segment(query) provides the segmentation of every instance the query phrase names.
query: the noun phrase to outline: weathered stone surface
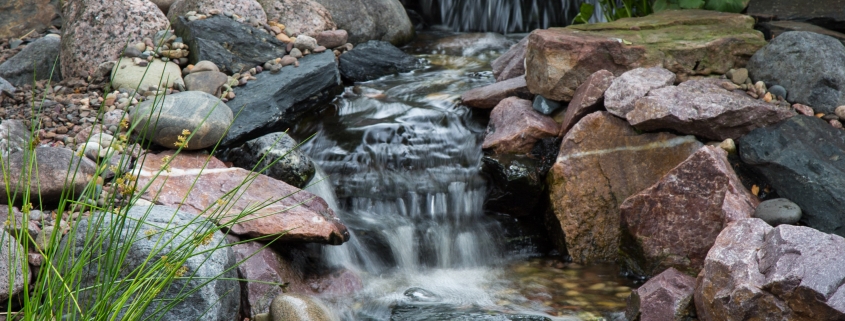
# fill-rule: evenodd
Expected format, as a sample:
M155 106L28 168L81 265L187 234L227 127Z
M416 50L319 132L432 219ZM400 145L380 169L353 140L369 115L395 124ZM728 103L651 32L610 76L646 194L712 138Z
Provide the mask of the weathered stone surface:
M793 21L771 21L767 22L762 22L757 24L757 28L763 32L767 40L770 40L785 32L792 31L804 31L813 32L833 37L845 44L845 33L835 31L814 25L809 23Z
M196 11L200 13L208 13L215 8L221 12L230 12L246 19L250 22L266 23L268 17L261 5L255 0L178 0L171 5L166 16L174 25L179 17L190 11Z
M9 95L9 96L13 95L16 90L15 86L1 77L0 78L0 98L4 95Z
M301 35L307 35L313 37L317 36L321 32L327 30L333 30L337 28L328 10L319 3L313 0L257 0L261 5L267 14L267 20L279 22L285 26L284 32L289 36L294 37ZM337 46L345 44L344 42Z
M694 312L693 298L695 287L695 277L684 274L673 268L669 268L649 280L637 289L632 291L631 295L628 299L628 304L625 317L629 320L652 321L684 321L692 319Z
M58 8L54 7L54 2L50 0L8 0L0 4L0 39L20 37L32 30L42 30L51 26L51 22L58 14Z
M530 36L526 54L526 79L531 92L555 100L570 101L575 91L589 75L599 70L607 70L617 76L628 70L640 67L663 67L675 73L679 81L684 81L693 75L723 74L732 68L743 67L751 55L765 44L761 33L752 29L755 20L744 15L697 10L666 10L642 18L622 19L609 23L588 24L534 31ZM626 44L618 39L630 42Z
M801 219L802 211L798 205L785 198L775 198L760 203L755 210L753 217L760 218L770 225L775 226L782 224L795 224Z
M116 2L109 0L71 0L65 2L63 6L63 21L61 43L61 75L66 78L79 77L84 79L95 74L99 65L104 62L116 60L127 43L135 43L140 42L145 38L154 38L156 31L168 29L169 23L163 13L151 2L144 0L129 0Z
M169 320L190 320L202 315L204 320L223 321L233 320L237 314L240 291L236 279L236 260L223 235L213 224L195 215L164 206L134 206L125 213L125 220L112 213L96 213L82 219L75 226L75 233L68 234L58 247L56 259L67 258L69 262L60 262L66 268L75 263L81 266L78 276L69 287L80 289L96 289L102 282L102 270L107 268L98 265L101 260L87 260L83 263L72 261L84 252L91 253L92 257L106 256L106 251L116 251L111 246L126 250L120 275L115 277L131 278L130 273L144 265L148 266L160 258L170 256L176 261L185 256L184 266L187 270L184 277L175 279L169 287L162 289L158 300L153 301L147 309L146 315L157 315ZM82 291L77 298L80 306L87 310L96 303L90 292ZM166 312L153 313L171 302L165 298L183 297L182 301L173 303ZM119 233L120 238L113 237L111 233ZM209 236L205 242L205 235ZM183 248L187 244L189 249Z
M0 122L0 157L5 160L11 154L25 150L29 147L30 139L30 132L26 125L21 120L5 119Z
M133 124L138 124L140 132L147 139L167 148L177 149L178 136L189 137L182 132L188 129L193 136L183 148L189 150L201 149L213 146L223 138L229 125L233 122L233 113L220 99L204 92L196 91L188 91L169 95L157 101L151 100L144 101L129 114Z
M845 320L845 271L841 268L845 263L845 258L841 255L845 249L845 238L820 232L811 228L783 225L773 228L760 219L753 218L738 221L728 225L719 236L707 257L704 268L697 280L695 303L699 319L703 321L776 320Z
M298 188L304 188L307 182L314 176L315 168L311 158L298 149L299 144L292 138L284 132L275 132L249 141L238 147L226 151L224 161L232 161L234 165L248 170L257 171L272 178L280 180Z
M199 91L207 93L216 97L220 96L222 92L222 86L228 82L228 76L224 73L217 71L206 71L196 72L192 71L189 75L185 76L184 80L186 88L190 91Z
M166 15L168 12L171 5L177 1L175 0L151 0L151 2L158 6L161 11Z
M22 86L25 84L32 84L33 80L52 79L53 82L61 81L60 63L56 60L59 55L61 44L60 38L55 36L47 36L39 39L29 44L17 54L11 58L0 64L0 76L16 86Z
M349 37L349 42L356 44L372 40L379 40L386 41L398 46L412 40L415 34L415 30L404 8L400 2L395 0L316 0L330 12L338 28L347 30Z
M235 234L256 238L261 237L275 237L282 233L286 234L279 239L285 241L312 242L335 244L341 244L350 238L346 228L322 199L306 191L302 191L283 182L239 168L228 168L220 161L207 155L182 152L174 157L172 151L155 154L148 154L142 168L138 169L138 183L141 187L150 182L150 187L142 198L169 206L181 205L181 210L189 213L200 214L207 208L219 206L215 203L220 199L226 200L225 194L234 190L240 196L234 204L229 204L224 213L217 214L212 219L219 222L229 222L248 207L261 203L273 202L267 206L248 213L231 227L230 231ZM171 156L170 172L161 172L155 180L153 175L159 172L165 156ZM238 187L249 177L254 178L248 186Z
M595 112L583 118L564 136L557 159L548 176L552 207L565 234L567 247L574 261L584 263L599 261L613 261L617 259L620 235L620 218L619 206L627 197L648 187L702 146L693 136L676 136L668 133L638 134L624 121L605 112Z
M340 71L343 77L351 81L363 81L375 79L383 76L400 72L407 72L417 68L419 64L415 58L405 53L388 42L382 41L368 41L341 55L339 59L339 65Z
M246 85L235 87L236 99L230 100L227 104L234 114L240 113L232 125L223 143L229 147L249 139L256 138L266 133L284 130L295 124L296 118L312 108L333 98L330 92L340 84L340 77L333 53L327 52L318 54L312 54L299 60L300 66L296 67L292 65L283 67L279 73L264 72L257 75L255 81L250 81Z
M812 6L808 6L803 3L786 0L752 0L748 5L747 13L762 20L774 19L781 20L803 21L841 32L845 32L845 13L841 10L845 5L845 1L839 0L828 0L814 1Z
M720 148L706 145L669 172L652 186L628 198L620 205L623 240L620 247L620 253L627 268L639 275L650 276L671 267L690 275L698 275L708 251L725 225L737 220L751 217L759 200L745 189L728 162L726 152Z
M319 33L314 36L318 44L327 48L335 48L343 45L347 43L348 38L348 34L346 30L340 29L338 30L329 30L323 31Z
M501 81L525 75L525 54L528 42L528 36L526 36L498 58L491 63L493 69L493 73L497 81Z
M558 124L551 118L534 111L531 101L514 97L510 97L501 101L491 112L487 130L482 146L483 149L489 149L498 154L520 154L530 152L536 142L544 138L555 137L559 131Z
M37 200L47 203L55 203L61 198L63 190L73 195L78 195L82 193L86 185L92 180L95 173L96 164L85 157L77 157L70 149L50 147L37 147L32 154L28 150L12 153L2 162L9 177L5 177L0 171L0 182L8 179L11 190L7 190L6 184L0 184L0 203L8 204L7 194L22 197L25 188L32 192L31 198L34 204ZM35 159L30 172L29 162L34 155Z
M6 300L18 294L23 290L24 284L31 284L29 271L25 275L23 272L24 265L27 264L27 259L26 252L14 236L0 229L0 254L3 258L0 262L0 300Z
M602 109L604 105L604 96L605 92L615 78L612 73L606 70L599 70L591 75L578 87L573 96L573 98L570 102L565 113L563 122L561 124L561 132L559 136L563 136L582 118L588 114Z
M648 131L664 129L670 129L685 134L691 134L713 140L721 141L730 138L736 139L754 129L776 123L797 114L788 106L756 99L744 94L729 91L715 84L719 81L689 80L678 85L652 90L647 97L637 100L633 110L625 115L631 125L640 130Z
M154 60L147 66L141 66L137 65L133 62L133 58L120 58L115 65L112 71L112 83L115 89L132 89L130 90L142 89L146 90L151 87L158 88L160 85L166 88L171 88L176 84L184 84L182 77L181 68L176 64L170 61L165 62L158 59Z
M634 109L634 105L637 100L647 95L650 91L672 85L676 79L675 74L664 68L656 67L650 68L638 68L627 71L613 80L610 86L604 93L604 103L606 108L610 113L622 118L626 118L627 113Z
M499 102L508 97L514 96L519 98L531 100L533 96L528 90L524 77L516 77L504 81L498 82L482 87L475 88L471 90L467 91L462 94L461 99L463 104L470 107L487 109L494 108Z
M819 118L808 116L795 116L783 122L771 126L755 129L738 140L739 153L743 162L753 167L765 177L780 196L793 200L804 211L800 222L823 232L845 236L845 216L841 215L841 204L845 204L845 133L841 130L835 129Z
M753 55L749 61L747 67L752 79L765 82L768 86L779 85L785 88L788 92L786 99L792 103L799 103L811 106L816 112L833 113L836 107L845 104L845 55L845 45L834 38L812 32L800 31L792 31L783 33Z
M192 64L204 60L211 61L221 68L222 72L233 73L242 72L276 58L286 55L285 45L274 37L249 25L240 23L223 15L217 15L204 19L189 21L182 16L173 22L176 35L183 38L184 43L190 47L189 59Z

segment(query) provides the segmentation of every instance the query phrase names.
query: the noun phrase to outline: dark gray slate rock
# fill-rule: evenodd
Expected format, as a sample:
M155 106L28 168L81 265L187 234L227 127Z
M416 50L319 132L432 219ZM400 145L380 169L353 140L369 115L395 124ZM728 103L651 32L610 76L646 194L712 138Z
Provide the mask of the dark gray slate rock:
M841 215L842 206L845 202L845 132L834 128L819 118L799 115L777 124L767 127L755 129L738 140L740 158L763 175L780 195L797 203L803 211L801 222L820 231L845 236L845 215Z
M226 134L226 130L233 120L233 114L226 104L216 97L202 91L188 91L169 95L162 100L155 101L155 108L153 108L153 100L144 101L130 113L130 118L133 124L138 124L141 133L145 138L170 149L176 149L177 138L187 129L194 134L184 149L192 150L201 149L213 146Z
M824 27L830 29L845 32L845 13L842 9L845 5L845 1L839 0L817 0L812 2L812 6L804 2L788 0L752 0L748 3L747 14L759 18L763 21L771 19L784 20L801 21Z
M191 48L189 59L192 64L202 60L209 60L222 68L220 70L231 74L244 71L268 61L286 55L285 44L279 41L268 33L260 31L246 24L242 24L224 15L215 15L205 19L190 21L180 16L173 26L177 36L182 37L184 42Z
M765 221L772 226L777 226L781 224L795 224L800 220L802 213L801 209L798 205L787 199L783 198L778 198L776 199L771 199L760 203L755 210L753 217L759 218Z
M524 62L526 49L528 42L528 36L526 36L498 58L491 63L493 69L493 73L497 81L501 81L521 76L525 74L525 66Z
M341 55L339 61L339 65L340 71L343 77L351 81L363 81L375 79L383 76L400 72L407 72L417 68L419 63L415 58L405 53L388 42L382 41L369 41L365 43L357 46L352 50Z
M365 42L369 40L378 40L387 41L398 46L410 41L415 37L415 30L404 8L400 2L395 0L315 0L328 10L338 29L345 29L348 33L348 41L354 44Z
M328 51L323 53L309 55L299 60L300 67L284 66L279 73L264 72L256 75L257 80L248 82L245 86L235 87L236 98L228 102L228 106L237 117L223 142L227 146L233 146L241 142L275 131L282 131L293 125L297 117L310 109L332 98L331 91L341 84L334 53ZM243 111L238 114L242 107Z
M183 266L188 267L184 278L175 280L170 287L163 289L159 296L162 300L185 296L183 301L175 304L170 310L160 315L162 320L201 320L229 321L234 319L238 310L240 288L236 280L235 257L224 236L214 224L200 217L164 206L136 206L129 209L124 220L118 220L114 213L97 213L80 221L73 238L66 236L59 245L58 253L67 253L68 257L78 257L84 248L93 249L94 255L106 251L109 246L129 246L120 277L125 277L134 269L145 263L150 257L157 258L168 256L175 259L179 254L172 253L181 243L191 243L192 250ZM99 275L97 260L90 260L82 267L80 279L71 288L82 288L95 285ZM122 237L118 240L102 234L113 224L121 224ZM93 304L86 292L79 294L80 305L84 308ZM147 309L149 316L167 300L153 303ZM90 241L96 234L104 238L94 244ZM202 236L211 233L211 238L205 243ZM137 222L144 222L144 226L136 227ZM195 289L194 293L184 294ZM131 245L124 243L131 240Z
M784 32L753 55L747 65L751 78L757 81L764 81L768 86L781 85L789 92L786 98L789 102L805 104L813 108L816 112L833 113L836 106L845 105L845 46L835 38L811 32L801 31Z
M36 80L51 79L55 82L61 81L60 64L55 60L59 55L61 44L60 37L48 36L39 39L29 44L17 54L11 58L0 64L0 76L16 86L21 86L33 83L33 76ZM56 68L53 68L55 62Z
M533 101L533 107L536 111L545 115L550 115L561 107L561 103L559 102L550 100L540 95L536 95Z
M298 143L284 132L276 132L248 141L240 146L227 151L221 160L233 162L234 166L261 173L302 189L310 179L314 176L315 168L311 159L298 148ZM266 166L266 170L260 171Z

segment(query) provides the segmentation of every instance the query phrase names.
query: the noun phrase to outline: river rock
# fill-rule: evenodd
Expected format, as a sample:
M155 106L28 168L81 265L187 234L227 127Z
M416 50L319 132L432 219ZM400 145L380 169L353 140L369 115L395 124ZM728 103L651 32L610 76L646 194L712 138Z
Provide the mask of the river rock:
M673 268L668 268L642 285L637 289L633 290L629 298L625 316L629 320L652 321L684 321L693 319L695 314L693 298L695 287L695 277L684 274Z
M183 148L190 150L201 149L213 146L222 139L233 120L233 113L220 99L204 92L196 91L188 91L169 95L157 101L147 100L136 107L130 115L133 124L139 124L142 134L145 138L170 149L177 149L176 144L179 136L184 136L183 131L188 130L194 135Z
M66 257L69 261L60 263L66 267L75 263L73 258L78 257L85 251L96 257L116 249L127 249L119 277L125 278L130 277L130 273L144 265L148 266L161 258L187 256L183 266L187 269L183 277L175 279L171 285L160 292L159 298L182 298L181 302L174 302L167 311L154 314L168 320L190 320L202 315L204 320L227 321L234 319L237 313L240 294L235 267L237 262L224 236L214 224L195 215L164 206L132 206L125 214L126 219L122 219L116 214L99 212L83 218L74 226L75 232L67 235L62 241L57 252L57 258ZM79 278L71 280L69 286L78 289L99 285L102 281L99 260L86 260L81 266ZM93 297L84 291L78 294L79 303L84 309L94 305ZM157 309L164 309L164 304L170 304L169 300L158 300L152 302L145 313L150 316ZM115 233L120 233L120 239L112 238L110 232L116 229ZM203 235L210 235L205 241ZM185 289L196 290L189 293Z
M605 92L615 78L612 73L606 70L599 70L588 77L583 84L580 85L575 92L568 106L561 124L561 132L558 136L563 136L583 117L593 112L601 110L604 106L604 96Z
M328 48L335 48L344 45L348 42L348 34L346 30L340 29L338 30L327 30L319 32L315 37L319 45Z
M227 151L223 160L232 162L236 166L249 170L259 172L268 176L282 181L298 188L304 188L307 182L314 176L315 170L313 162L305 153L298 149L299 145L296 141L284 132L276 132L248 141L240 146Z
M372 40L354 47L354 49L347 52L340 56L339 61L339 66L341 74L344 78L354 82L372 80L387 75L402 72L407 72L419 67L419 62L412 56L405 53L388 42L384 41L376 41Z
M167 17L172 23L176 24L179 17L184 15L190 11L195 11L201 13L208 13L215 9L221 12L229 12L250 20L248 22L262 23L266 23L268 17L261 5L255 0L178 0L171 5L168 11ZM192 45L190 49L195 49Z
M756 209L753 217L760 218L772 226L777 226L781 224L795 224L800 220L802 212L800 207L796 204L789 200L784 198L777 198L764 201L759 204Z
M11 154L22 151L29 148L31 133L25 124L21 120L7 119L3 119L0 123L0 157L5 160Z
M411 41L415 35L415 30L404 8L400 2L393 0L316 0L330 12L337 28L347 30L349 37L349 42L356 44L372 40L386 41L398 46Z
M615 78L604 94L604 103L606 108L610 113L625 119L627 114L634 109L634 105L637 100L645 96L651 91L655 89L671 86L675 80L675 74L664 68L656 67L650 68L638 68L630 70Z
M232 146L267 133L286 129L294 125L298 117L315 107L334 98L332 91L341 83L334 54L330 52L308 55L299 60L299 68L292 65L283 67L279 73L264 72L256 75L257 79L242 86L235 87L236 98L227 103L235 115L239 113L222 144Z
M764 82L768 85L782 85L788 92L787 100L792 103L799 103L811 106L816 112L833 113L836 106L845 105L845 91L840 84L845 84L845 46L835 38L811 32L802 31L784 32L752 56L747 66L753 80Z
M720 81L690 80L682 83L678 86L673 86L652 90L647 97L637 100L633 109L625 115L631 125L640 130L647 131L670 129L685 134L691 134L713 140L720 141L730 138L736 139L754 129L776 123L796 115L790 106L767 102L752 98L745 94L729 91L716 84Z
M112 71L112 84L114 88L121 89L130 89L132 90L141 89L145 90L151 87L156 88L160 85L166 88L172 88L177 84L184 85L180 66L170 61L165 62L158 59L154 60L146 66L137 65L133 62L133 58L119 58Z
M530 152L538 140L556 136L559 131L558 124L550 117L540 114L533 110L531 101L514 97L510 97L503 100L492 110L484 140L482 144L482 149L489 149L498 154L522 154Z
M218 71L205 71L197 72L192 69L191 73L184 78L185 85L188 91L199 91L207 93L216 97L219 97L222 93L222 89L223 85L227 84L229 78L226 74Z
M808 116L796 116L772 126L755 129L738 140L739 151L742 161L763 175L780 196L787 198L799 205L803 212L801 222L822 232L845 236L845 216L838 214L845 199L845 132L834 128L819 118Z
M498 58L491 63L493 69L493 73L497 81L501 81L525 75L525 54L528 41L528 36L526 36Z
M536 159L527 155L499 154L497 155L485 155L482 159L481 171L488 177L489 190L485 199L484 208L486 210L517 216L525 216L534 214L536 208L545 189L545 184L544 180L548 167L544 171L540 162Z
M41 202L52 203L59 201L64 190L72 195L79 195L93 178L96 170L96 164L85 157L76 156L70 149L51 147L38 147L34 150L35 161L32 165L32 173L38 177L31 177L27 176L31 154L28 150L12 153L3 161L8 177L3 178L4 174L0 173L0 182L8 179L11 190L7 190L6 184L0 184L0 195L4 195L17 193L17 197L21 197L24 189L28 188L32 193L33 204L40 199ZM6 203L9 201L4 197L0 203ZM22 186L28 183L28 187Z
M324 304L314 297L296 294L285 294L283 293L274 298L271 303L268 321L331 321L336 320L334 316Z
M678 136L667 133L639 134L623 120L604 112L595 112L584 117L564 136L557 159L547 178L553 210L564 232L568 251L575 262L584 263L616 260L618 255L621 219L619 205L628 197L650 186L702 146L693 136Z
M841 268L845 263L845 258L841 255L845 250L845 238L820 232L811 228L788 225L782 225L773 228L760 219L752 218L730 223L721 233L707 256L703 270L697 280L695 302L698 318L703 321L734 321L755 319L766 320L845 320L845 271Z
M684 81L696 75L723 74L732 68L744 66L749 57L766 43L761 33L752 29L755 20L745 15L699 10L665 10L642 18L622 19L608 23L584 24L544 30L536 30L530 35L526 55L526 79L531 92L555 100L570 101L576 89L594 72L604 69L617 76L628 70L640 67L663 67L676 74L678 81Z
M269 237L274 238L283 233L280 240L287 241L340 244L349 239L349 234L345 227L322 199L306 191L300 190L281 181L236 167L228 168L222 161L204 154L182 152L174 156L173 150L156 154L147 154L145 161L139 169L136 165L139 187L150 182L150 187L141 198L169 206L181 205L181 210L192 214L210 215L203 210L216 205L217 200L227 198L226 193L235 190L240 197L232 204L228 204L224 212L216 214L212 219L219 223L229 222L248 207L254 207L255 204L273 202L265 206L247 214L230 228L231 233L252 238ZM170 172L160 170L165 156L171 157ZM253 179L250 184L238 188L248 177Z
M197 73L207 71L211 71L218 72L220 71L218 66L214 63L210 61L204 60L196 63L192 69L191 68L190 73Z
M144 0L130 0L117 2L109 0L72 0L64 2L63 9L63 24L62 28L60 61L61 65L61 75L65 78L79 77L84 79L95 74L99 65L104 62L116 60L125 47L126 43L140 43L144 38L154 38L156 31L168 29L169 23L163 13L151 2Z
M285 26L284 33L293 37L300 35L306 35L314 37L327 30L331 31L337 28L330 12L319 3L313 0L257 0L261 5L267 14L267 19L271 21L277 21ZM337 46L325 46L332 49ZM345 44L347 42L342 42L338 46Z
M32 84L34 76L35 80L50 79L55 83L61 81L60 63L56 61L59 55L61 44L61 40L57 37L49 36L51 37L43 37L29 44L17 54L4 62L0 66L0 76L16 86L22 86L26 84Z
M494 108L499 102L508 97L514 96L519 98L531 100L533 96L528 90L524 77L516 77L504 81L498 82L485 86L472 89L467 91L462 94L461 99L463 104L470 107L487 109Z
M56 5L56 1L46 0L8 0L3 2L3 10L0 10L0 39L21 37L32 30L43 30L50 27L54 18L59 16L59 9Z
M698 275L708 251L724 226L733 221L751 217L759 201L741 183L728 162L726 152L720 148L706 145L670 171L652 186L629 197L620 205L623 239L619 250L627 268L638 275L651 276L671 267L690 275Z
M285 45L274 37L249 25L240 23L224 15L215 15L208 18L191 21L181 17L174 21L174 28L177 35L191 48L189 56L190 63L196 63L203 60L208 60L220 67L222 72L231 73L243 72L275 58L282 57L286 54Z
M841 32L845 32L845 13L841 10L843 3L841 0L827 0L815 1L812 6L805 6L793 1L785 0L751 0L748 5L747 14L755 17L759 17L762 21L774 19L780 20L803 21Z

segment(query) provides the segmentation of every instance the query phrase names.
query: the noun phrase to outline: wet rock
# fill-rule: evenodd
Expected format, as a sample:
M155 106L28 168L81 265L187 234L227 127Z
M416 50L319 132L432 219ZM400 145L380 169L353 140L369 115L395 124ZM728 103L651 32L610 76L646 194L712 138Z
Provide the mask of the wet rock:
M223 160L233 162L234 166L262 173L272 178L280 180L298 188L303 188L314 175L315 169L311 159L305 153L298 149L298 143L284 132L276 132L248 141L240 146L227 151Z
M188 91L199 91L207 93L216 97L219 97L222 93L222 88L228 81L228 76L222 72L216 71L205 71L197 72L192 69L192 72L184 78L185 85Z
M845 23L845 14L840 10L842 3L836 0L825 0L813 2L813 6L803 6L799 3L793 1L783 0L753 0L748 3L747 14L766 20L773 19L780 20L803 21L841 32L845 32L845 28L842 24Z
M801 222L822 232L845 236L845 216L838 214L845 199L845 133L828 125L824 120L810 116L797 116L771 126L756 129L738 140L739 153L743 162L749 165L764 176L781 197L787 198L799 205L803 212Z
M261 5L255 0L178 0L171 5L166 16L171 22L175 24L178 18L185 15L190 11L194 11L204 13L208 13L215 9L221 12L229 12L249 20L251 22L266 23L268 17ZM191 46L192 50L195 47Z
M718 147L705 146L670 171L652 186L629 197L620 205L623 239L619 250L628 269L639 275L651 276L671 267L690 275L698 275L708 251L724 226L733 221L751 217L759 200L745 189L728 162L726 152Z
M619 245L621 217L618 206L628 197L651 185L702 146L693 136L678 136L666 133L639 134L624 121L606 112L595 112L584 117L564 136L557 159L547 178L554 212L561 225L569 252L575 262L584 263L600 261L613 261L617 259Z
M356 44L374 40L386 41L398 46L412 40L415 34L415 30L404 8L400 2L393 0L316 0L330 12L337 28L347 30L349 42Z
M76 0L66 2L63 8L63 20L60 57L61 69L61 75L65 78L79 77L84 79L95 74L100 64L104 62L116 60L126 43L137 43L148 37L152 39L157 31L164 30L170 27L167 19L161 11L150 1L134 0L116 2L107 0ZM102 21L103 17L110 17Z
M648 131L663 129L670 129L685 134L691 134L713 140L720 141L729 138L737 138L749 132L753 129L770 125L796 115L788 106L770 103L724 89L713 81L689 80L678 85L652 90L647 97L637 100L633 109L625 115L629 123L639 130Z
M618 76L628 70L640 67L663 67L676 74L678 81L684 81L693 75L723 74L736 66L742 66L752 54L766 44L761 34L753 29L754 19L744 15L697 10L667 10L641 18L618 20L611 23L574 25L569 27L535 31L530 35L526 54L527 82L531 92L554 100L570 101L576 89L592 73L604 69Z
M21 120L5 119L0 122L0 156L3 159L7 159L10 154L17 153L29 148L30 144L30 132L26 125L25 126Z
M147 139L167 148L178 149L179 136L188 137L183 131L187 130L193 135L183 148L189 150L201 149L213 146L223 138L233 119L233 113L220 99L204 92L196 91L188 91L169 95L158 101L148 100L141 103L130 115L133 124L140 124L141 134Z
M204 19L189 21L182 16L175 20L173 26L177 36L182 37L184 42L191 48L189 56L190 63L196 63L203 60L208 60L220 67L222 72L231 73L244 72L269 60L284 56L286 52L284 44L269 34L246 24L242 24L224 15L217 15Z
M528 90L524 77L518 77L472 89L463 93L461 97L462 103L467 106L477 108L482 108L486 109L493 108L501 101L506 98L513 96L524 99L532 99L533 95Z
M498 154L521 154L530 152L538 140L556 136L559 130L558 124L551 118L535 112L530 101L514 97L510 97L501 101L491 112L486 134L481 148L490 150Z
M331 31L337 28L330 12L323 6L319 3L313 0L258 0L261 5L267 14L268 21L277 21L285 26L284 33L291 36L306 35L314 37L327 30ZM337 46L345 44L344 41Z
M404 296L408 297L411 301L416 302L438 302L442 300L442 298L436 294L432 292L422 288L417 287L413 287L406 290L403 294Z
M319 33L315 37L318 44L327 48L335 48L343 45L347 43L348 38L348 34L346 30L341 29L337 30L326 30Z
M615 78L612 73L606 70L599 70L588 77L583 84L580 85L575 92L568 106L562 123L560 136L564 135L583 117L593 112L601 110L604 106L604 96L605 92Z
M49 0L10 0L3 3L3 10L0 10L0 39L13 38L20 37L32 30L43 30L49 28L52 24L53 19L59 15L59 9L55 6L57 2Z
M419 64L415 58L405 53L388 42L382 41L369 41L360 45L340 56L339 63L340 72L344 78L354 82L359 81L363 81L375 79L387 75L402 72L407 72L417 68Z
M534 110L544 115L550 115L561 107L561 103L547 99L539 95L534 98L532 106Z
M215 205L216 201L224 197L226 193L237 189L240 196L234 204L228 204L225 213L218 213L213 219L221 223L231 221L248 207L253 207L258 203L274 202L267 206L248 213L230 228L230 232L237 235L244 235L252 238L275 237L282 233L286 233L279 239L283 241L312 242L335 244L341 244L350 238L346 228L322 199L306 191L300 190L283 182L236 167L228 168L221 161L207 155L182 152L175 156L172 151L156 154L148 154L141 168L136 168L138 172L138 183L141 187L150 182L150 189L141 197L170 207L182 204L181 210L189 213L202 214L205 209ZM164 171L159 173L165 156L171 157L170 172ZM240 184L248 177L255 177L250 184L239 189ZM155 192L159 190L163 190L156 199ZM202 172L198 171L204 164L205 168ZM154 179L156 172L159 176ZM187 193L187 199L183 200Z
M152 61L148 66L144 66L136 65L131 58L120 58L115 65L113 71L112 83L115 89L146 89L152 87L157 89L160 85L166 88L172 88L177 84L184 85L181 69L178 65L172 62L165 62L157 59Z
M29 44L17 54L11 58L0 64L0 76L16 86L22 86L26 84L32 84L33 80L52 79L53 83L61 81L60 63L56 61L59 55L61 44L61 40L57 37L50 36L48 37L43 37Z
M840 84L845 84L845 46L834 38L811 32L797 31L783 33L752 56L748 63L747 67L752 78L770 85L782 85L788 92L787 100L792 103L799 103L811 106L816 112L833 113L836 107L845 104L845 91Z
M845 258L841 254L845 249L845 238L820 232L811 228L783 225L773 228L760 219L752 218L731 223L722 231L708 255L702 273L698 276L695 297L695 304L699 319L705 321L723 320L727 321L756 319L763 320L845 320L845 287L845 271L841 268L845 262Z
M326 306L316 298L304 295L294 294L280 294L274 298L271 303L268 321L286 321L297 320L320 321L329 321L336 320L334 316Z
M693 299L695 287L695 277L684 274L673 268L668 268L632 292L631 296L627 299L628 303L625 316L629 320L652 321L683 321L693 319L695 314Z
M756 209L753 217L759 218L763 220L771 226L777 226L781 224L795 224L800 220L802 212L798 205L785 198L778 198L764 201L759 204Z
M526 36L498 58L491 63L493 69L493 73L497 81L501 81L525 75L525 54L528 41L528 36Z
M300 66L284 66L279 73L264 72L256 75L256 79L233 89L237 97L226 103L234 114L240 113L233 123L223 143L227 146L233 146L249 139L256 138L266 133L282 130L294 125L298 117L312 108L330 100L335 96L329 94L341 83L334 54L327 52L310 55L299 60Z
M514 43L502 34L491 32L486 32L482 33L478 33L463 33L451 36L442 37L434 41L431 51L441 54L466 57L471 56L475 56L485 51L502 51L508 49Z
M522 216L531 215L539 202L545 188L544 178L548 168L544 171L539 161L526 155L499 154L501 155L487 155L482 158L482 171L488 178L489 189L484 205L485 210L509 214L515 216Z
M623 118L633 109L636 101L645 96L651 91L660 88L671 86L675 80L675 74L666 69L658 67L651 68L637 68L626 72L614 79L604 94L605 99L604 102L606 108L610 113Z
M80 195L86 186L93 178L96 167L95 163L86 158L77 156L70 149L49 147L37 147L32 155L28 150L12 153L3 161L8 177L4 177L0 172L0 180L4 181L8 179L11 190L7 190L6 184L0 184L0 195L16 195L22 197L24 189L28 189L33 192L32 199L33 204L38 200L47 203L56 203L62 196L63 191L72 195ZM31 170L33 176L29 176L29 163L34 154L35 160ZM0 203L8 203L4 196Z

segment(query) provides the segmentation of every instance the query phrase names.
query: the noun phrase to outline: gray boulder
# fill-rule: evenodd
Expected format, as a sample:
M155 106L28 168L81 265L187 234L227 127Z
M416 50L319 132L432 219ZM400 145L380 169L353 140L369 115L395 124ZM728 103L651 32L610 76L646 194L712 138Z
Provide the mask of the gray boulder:
M10 154L22 151L29 147L31 131L20 120L7 119L0 121L0 155L5 160Z
M755 81L764 81L768 86L781 85L788 93L786 98L789 102L810 105L816 112L833 113L836 106L845 105L845 46L835 38L817 33L804 31L793 31L783 33L753 55L747 65L751 78Z
M798 205L787 199L783 198L778 198L765 201L760 203L755 210L753 217L759 218L763 220L767 223L773 226L777 226L781 224L796 224L801 218L802 213L801 209Z
M0 254L3 260L0 260L0 300L6 300L22 291L24 286L24 282L30 279L30 273L23 274L24 265L28 263L26 253L14 236L0 229Z
M284 132L275 132L249 141L238 147L228 150L222 160L231 161L235 166L261 173L302 189L310 179L314 176L315 168L310 158L298 148L298 143Z
M43 202L50 203L58 202L64 191L70 195L79 195L92 179L96 169L96 164L87 158L76 156L70 149L50 147L37 147L33 153L28 150L12 153L7 158L2 160L8 177L3 178L4 174L0 171L0 182L8 179L11 190L7 190L6 184L0 184L1 203L8 204L9 200L4 198L7 193L21 197L24 190L28 188L32 193L33 203L38 199ZM30 169L30 162L34 155L35 162Z
M4 95L4 94L8 95L12 95L16 90L15 86L13 85L9 82L1 77L0 78L0 96Z
M26 84L31 84L34 80L51 79L55 82L61 81L60 64L56 60L59 55L61 47L61 41L59 37L53 36L46 36L35 41L29 44L17 54L11 58L0 64L0 76L16 86L22 86Z
M348 30L348 41L354 44L362 43L371 40L378 40L387 41L395 45L400 45L411 41L415 35L415 30L402 4L396 0L315 0L329 10L338 29Z
M190 150L203 149L214 145L224 137L227 129L233 120L233 113L220 99L204 92L196 91L187 91L165 96L157 101L147 100L140 104L130 115L133 124L137 123L143 136L147 139L167 148L176 149L179 136L183 136L183 130L188 130L194 135L184 148Z
M400 72L407 72L419 67L419 62L412 56L405 53L388 42L372 40L357 46L352 50L347 52L340 56L339 63L340 72L344 78L354 82L372 80L383 76Z

